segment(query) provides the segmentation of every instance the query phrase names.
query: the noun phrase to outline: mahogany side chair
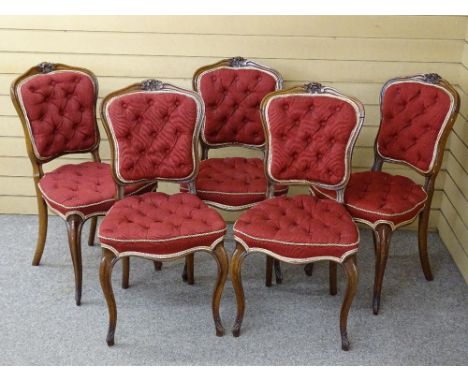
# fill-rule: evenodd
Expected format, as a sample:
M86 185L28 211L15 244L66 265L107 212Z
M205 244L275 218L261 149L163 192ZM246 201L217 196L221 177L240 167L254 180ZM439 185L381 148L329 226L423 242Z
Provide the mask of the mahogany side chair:
M263 151L265 146L265 139L260 116L260 102L270 92L281 89L283 81L281 74L273 69L242 57L233 57L199 68L193 76L193 89L201 95L205 105L205 121L201 133L202 159L196 182L197 195L208 204L227 211L238 211L250 208L265 198L267 183L262 159L241 157L209 158L209 150L232 146L241 147ZM190 284L194 282L193 255L187 257L187 261L182 278ZM287 185L278 185L275 189L275 195L287 194L288 189ZM281 283L281 273L277 272L277 282ZM187 185L182 185L181 191L188 191Z
M99 151L100 137L96 120L96 104L98 92L98 83L94 74L87 69L65 65L44 62L30 69L13 81L10 91L12 101L22 123L25 137L27 152L33 168L33 178L36 192L39 218L39 233L34 257L32 263L35 266L39 265L46 241L48 221L48 208L66 221L70 251L75 274L75 300L77 305L81 304L82 280L81 232L85 220L91 219L91 225L88 244L93 246L97 220L97 216L105 214L113 204L116 186L113 180L110 166L100 162ZM77 164L66 164L44 173L43 165L64 154L90 153L93 160ZM125 194L135 194L150 191L154 186L154 182L137 185L131 185L125 189Z
M441 166L446 142L459 111L459 95L451 85L437 74L431 73L391 79L383 86L380 96L381 122L374 146L375 160L371 171L353 173L345 191L345 205L355 221L369 226L373 231L373 235L376 259L373 298L373 313L378 314L380 306L383 279L389 252L391 234L398 228L409 224L419 217L418 236L419 256L425 278L430 282L433 278L427 250L427 235L431 205L435 182ZM381 170L384 163L400 164L410 167L426 178L423 186L404 176L392 175ZM324 197L334 198L334 193L315 186L312 190ZM332 276L332 282L336 283L336 275Z
M242 214L233 227L236 248L231 261L230 271L237 301L237 315L233 330L233 336L239 336L245 309L245 301L241 277L241 266L246 256L253 253L265 254L283 262L294 264L305 264L317 261L330 261L331 265L341 264L347 277L347 287L340 315L340 328L343 350L348 350L347 321L348 313L356 291L358 274L355 259L359 243L359 232L351 216L343 205L343 194L350 175L352 151L364 119L364 108L358 100L344 95L332 88L316 83L310 83L303 86L272 93L263 99L261 109L266 138L266 172L268 180L268 198ZM321 199L312 195L284 196L273 197L274 184L288 185L293 184L317 185L337 192L336 200Z
M207 252L213 256L218 266L218 274L212 301L212 309L217 335L222 336L224 332L219 313L219 306L228 270L228 258L223 246L226 224L218 212L208 206L196 195L195 180L199 165L198 154L200 131L204 116L204 104L197 93L155 80L147 80L109 94L102 103L101 115L111 146L113 176L118 186L118 199L122 199L124 187L150 181L165 181L181 183L188 183L190 192L169 195L157 191L117 201L103 220L99 230L99 236L103 250L100 272L100 280L109 311L108 345L113 346L117 315L117 310L111 283L112 269L116 262L133 256L163 262L186 257L197 251Z

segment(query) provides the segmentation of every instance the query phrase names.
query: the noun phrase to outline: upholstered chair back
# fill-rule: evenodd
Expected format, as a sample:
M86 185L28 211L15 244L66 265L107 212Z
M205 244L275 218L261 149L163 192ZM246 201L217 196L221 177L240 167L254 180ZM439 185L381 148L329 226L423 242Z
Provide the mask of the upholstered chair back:
M197 144L204 113L203 102L197 93L179 88L156 80L148 80L143 82L115 92L107 96L103 102L101 110L102 118L111 143L114 174L118 183L122 184L156 180L181 181L193 178L198 168L197 151Z
M458 96L453 88L436 74L428 74L402 78L392 79L385 84L381 93L381 119L380 128L376 142L376 150L383 160L394 162L400 162L408 165L423 173L431 172L437 159L441 144L445 144L444 133L453 124L449 123L458 109Z
M267 140L267 147L266 164L267 174L271 181L277 183L302 183L319 185L324 188L342 190L345 186L349 178L351 169L351 157L354 144L362 125L364 116L364 109L360 101L343 95L332 88L325 87L317 83L311 83L303 86L273 93L266 97L262 103L262 114Z
M282 87L282 76L274 70L242 58L237 57L228 60L224 60L212 65L200 68L195 74L193 84L194 88L202 97L205 104L206 120L202 132L202 142L209 146L244 145L248 146L261 147L265 141L260 114L260 104L265 95Z
M44 63L31 69L13 83L11 90L13 101L22 120L32 149L32 154L39 160L45 162L64 154L87 152L93 151L99 144L99 134L96 122L96 104L98 89L96 77L88 70L57 64Z

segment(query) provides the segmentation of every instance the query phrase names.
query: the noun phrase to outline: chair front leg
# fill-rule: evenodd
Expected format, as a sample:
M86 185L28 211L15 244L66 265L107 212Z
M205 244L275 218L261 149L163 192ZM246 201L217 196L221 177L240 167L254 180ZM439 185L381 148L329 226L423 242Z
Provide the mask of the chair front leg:
M237 243L235 251L231 259L230 270L232 284L234 289L236 298L237 306L237 313L235 322L232 329L232 333L234 337L238 337L240 335L240 331L245 311L245 300L241 276L241 266L244 259L247 254L241 244Z
M350 255L342 264L343 268L347 277L347 285L344 300L341 308L340 317L340 329L342 344L342 350L348 351L350 347L347 331L347 320L349 311L355 295L357 290L358 274L356 264L354 260L355 255Z
M114 345L114 337L116 325L117 317L117 310L113 291L112 286L112 275L113 267L117 258L109 249L103 248L102 251L102 257L99 274L101 287L108 307L109 319L109 323L107 336L106 341L109 347Z
M82 267L81 244L81 232L83 224L83 220L80 215L69 215L67 218L67 222L68 238L71 257L74 269L75 281L75 298L76 304L78 307L81 303L82 287Z
M96 229L97 225L97 221L98 217L96 216L94 217L92 217L90 223L90 227L88 241L88 245L90 246L94 246L95 240Z
M375 250L376 261L375 264L375 277L374 281L373 304L373 313L377 315L380 307L381 293L386 265L389 254L390 240L391 240L392 230L391 226L387 224L378 224L373 231L374 236Z
M47 206L39 190L37 190L37 196L38 214L39 220L38 237L36 246L35 253L32 263L33 266L38 266L40 262L44 249L47 235L48 219L48 211Z
M229 269L229 262L227 254L224 248L224 243L220 242L214 249L213 254L217 263L218 271L217 279L213 293L212 302L212 312L216 330L216 335L220 337L224 335L224 329L220 315L219 311L220 303L226 280ZM193 254L191 254L192 258L193 260Z
M420 260L424 275L427 281L433 281L433 275L432 273L428 255L427 242L428 226L429 222L430 210L430 203L426 202L425 207L419 216L418 229L418 243Z

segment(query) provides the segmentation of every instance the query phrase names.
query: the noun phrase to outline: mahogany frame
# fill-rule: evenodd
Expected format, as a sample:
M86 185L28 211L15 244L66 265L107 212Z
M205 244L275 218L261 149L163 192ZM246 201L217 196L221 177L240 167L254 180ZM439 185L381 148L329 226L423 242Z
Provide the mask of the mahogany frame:
M301 86L269 93L263 100L261 106L262 121L265 133L266 141L265 169L268 182L267 199L273 198L274 183L285 184L302 184L310 186L318 184L337 191L337 203L344 203L344 191L351 172L351 163L353 148L363 124L364 118L364 107L358 99L344 95L333 88L324 86L318 83L310 83ZM270 159L271 143L270 131L268 124L267 109L271 100L285 95L314 96L330 96L345 100L353 106L356 112L356 124L349 138L345 156L346 171L341 182L335 185L323 184L302 179L290 180L276 180L271 173ZM266 286L271 286L273 259L279 263L279 260L295 264L310 264L316 261L330 261L330 275L336 268L337 263L341 264L347 277L347 287L340 314L340 331L343 350L349 350L350 345L347 333L347 317L357 288L358 274L356 263L356 255L357 249L350 252L340 258L333 259L329 257L312 259L297 259L290 261L286 258L267 250L262 250L258 248L250 249L243 240L235 236L236 248L231 260L230 271L232 281L235 292L237 304L237 315L232 331L235 337L239 336L245 310L245 300L241 276L241 266L244 260L250 253L259 252L266 254ZM330 292L333 296L337 291L330 288Z
M217 264L218 274L214 289L212 301L212 312L217 336L223 336L224 330L219 312L220 303L228 271L229 260L224 248L224 238L222 237L213 243L211 247L200 247L168 255L158 255L133 252L119 254L109 246L102 245L102 257L100 269L100 282L108 308L109 322L106 340L108 346L113 346L117 317L117 310L112 287L112 273L114 265L120 260L122 260L123 277L122 284L123 289L128 288L129 284L130 257L144 258L153 261L156 270L160 270L163 263L184 257L187 263L192 270L192 274L184 272L186 276L184 280L193 285L193 262L195 250L206 252L213 256ZM118 159L116 155L117 150L111 125L107 112L109 105L118 97L134 93L151 92L155 93L176 92L189 96L197 103L197 119L192 141L193 167L192 173L187 177L178 179L157 177L143 181L166 181L178 183L189 182L189 193L196 195L195 180L199 166L199 160L198 145L201 127L204 120L204 104L198 93L184 89L154 79L150 79L142 82L133 84L122 89L113 92L107 95L102 102L100 112L103 125L110 142L112 174L117 185L116 199L121 200L124 195L124 184L138 183L141 181L128 181L121 179L117 166Z
M98 95L99 87L97 79L93 72L87 69L58 63L44 62L36 66L33 66L20 76L13 81L10 88L10 97L22 124L28 156L32 165L33 171L33 179L35 188L39 219L39 230L35 253L32 263L33 266L39 266L43 253L47 236L48 220L48 206L39 186L39 182L44 175L43 164L47 163L61 156L74 153L91 153L93 162L101 162L99 154L100 136L96 118L96 106ZM28 118L21 104L20 97L18 89L22 82L35 75L43 75L57 71L74 71L83 73L91 78L95 90L93 106L96 143L88 149L65 152L44 158L41 158L35 150L32 137L28 125ZM89 246L94 245L95 235L97 223L97 215L85 217L79 214L72 214L65 217L59 215L66 220L70 251L74 270L75 282L75 301L78 306L81 304L82 284L81 231L84 223L87 219L91 219L91 223L88 241Z
M441 167L445 148L449 134L452 129L459 112L460 102L459 94L450 83L435 73L428 73L402 77L398 77L391 79L384 84L380 94L380 103L381 119L379 129L374 144L374 163L371 171L381 171L384 163L402 164L414 170L425 178L423 189L427 194L427 198L421 211L415 218L396 225L383 221L373 224L361 219L354 220L369 226L373 231L373 237L376 260L375 267L372 308L375 315L379 313L383 280L389 253L390 242L393 231L402 226L408 225L418 218L418 243L419 255L423 273L427 281L433 281L433 275L430 264L427 246L427 237L430 212L436 179ZM383 102L386 90L397 82L414 82L437 87L445 91L451 99L451 107L448 112L434 149L432 162L428 171L424 171L404 161L382 156L378 150L378 139L383 118ZM331 275L330 284L336 288L336 275Z

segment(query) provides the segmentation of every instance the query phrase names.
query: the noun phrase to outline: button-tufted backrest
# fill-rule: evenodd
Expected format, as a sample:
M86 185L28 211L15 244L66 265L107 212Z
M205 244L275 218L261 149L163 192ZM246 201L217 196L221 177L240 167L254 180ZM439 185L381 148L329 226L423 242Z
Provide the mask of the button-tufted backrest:
M206 120L202 132L203 142L210 146L233 145L263 146L265 139L260 114L260 104L265 95L282 87L282 79L279 73L271 69L241 58L234 58L229 60L224 60L213 65L201 68L194 74L194 89L199 92L205 103Z
M19 113L27 127L26 131L29 136L35 157L42 161L47 161L64 154L93 151L99 143L99 134L96 122L97 79L89 71L62 69L52 70L56 67L50 64L49 70L41 71L32 69L31 75L25 74L13 83L12 94ZM65 66L57 63L57 68Z
M113 163L114 173L120 183L131 183L146 180L155 180L159 179L176 181L190 179L196 172L198 165L196 149L198 136L203 118L203 104L198 94L153 80L149 80L140 84L136 84L107 96L103 103L101 112L105 127L110 139L113 153Z
M387 82L382 89L381 98L381 122L376 144L376 149L379 155L385 160L396 161L405 163L424 173L430 172L436 159L441 138L449 124L449 120L455 109L457 101L452 92L439 84L440 77L436 75L420 75L401 79L394 79Z
M268 96L262 103L262 113L267 139L267 175L275 182L291 182L310 183L329 188L338 189L344 187L349 178L351 157L353 146L363 122L364 112L362 104L357 100L344 96L333 89L315 83L274 93Z

